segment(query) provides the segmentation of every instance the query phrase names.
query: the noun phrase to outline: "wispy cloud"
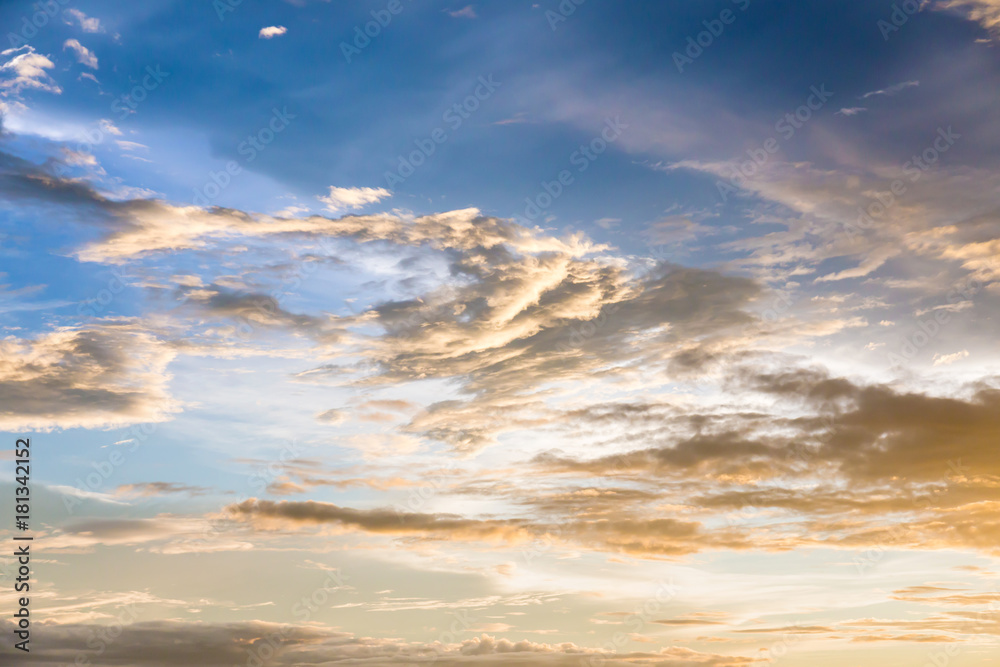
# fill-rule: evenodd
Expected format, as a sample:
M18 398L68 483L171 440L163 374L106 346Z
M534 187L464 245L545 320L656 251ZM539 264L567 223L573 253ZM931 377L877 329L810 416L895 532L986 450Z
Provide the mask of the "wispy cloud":
M64 11L64 16L76 21L83 31L89 33L97 33L105 31L102 27L99 19L95 18L89 17L77 8L69 8ZM71 21L67 21L69 24Z
M452 11L448 11L449 16L456 18L474 19L478 17L473 5L468 5L458 10Z
M64 42L63 47L64 50L69 49L75 53L79 63L84 65L93 69L98 69L98 62L97 57L76 39L69 39Z
M866 99L877 96L892 96L908 88L920 86L920 81L912 80L889 86L886 88L868 92L860 96L860 99Z

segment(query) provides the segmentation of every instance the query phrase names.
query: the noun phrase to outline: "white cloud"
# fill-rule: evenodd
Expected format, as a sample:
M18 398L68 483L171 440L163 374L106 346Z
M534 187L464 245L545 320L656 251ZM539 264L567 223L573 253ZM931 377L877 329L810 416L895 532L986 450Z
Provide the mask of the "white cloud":
M67 164L77 166L87 166L96 167L98 164L96 157L90 153L76 151L66 148L62 148L63 160Z
M328 210L334 213L349 210L356 210L391 196L390 192L383 188L370 188L366 187L356 188L342 188L331 186L329 196L318 196L319 201L323 202Z
M103 32L99 19L88 17L81 11L74 8L65 10L65 14L71 17L77 21L84 32L93 33ZM71 24L71 21L66 22Z
M116 144L123 150L129 151L138 150L148 150L148 146L135 142L120 140L116 140Z
M118 136L121 136L122 134L121 130L116 127L110 120L106 119L102 119L99 123L100 128L105 132Z
M935 354L933 358L933 366L947 365L968 357L970 353L966 350L962 350L955 353L945 355L939 354Z
M287 28L283 26L270 26L262 28L259 32L259 38L264 39L270 39L276 36L284 35L287 31Z
M0 56L11 57L8 61L0 65L0 94L6 95L19 95L23 89L36 89L59 94L63 91L51 78L46 70L54 68L54 63L47 57L37 53L29 44L15 49L10 49L0 52Z
M836 112L835 113L836 115L853 116L868 110L864 107L850 107L848 108L843 108Z
M862 95L860 99L866 99L875 96L883 95L890 96L895 94L907 88L919 86L919 81L913 80L892 85L884 89L877 90L868 92Z
M98 69L98 62L97 57L76 39L67 39L63 45L63 50L70 49L76 53L78 62L93 69Z

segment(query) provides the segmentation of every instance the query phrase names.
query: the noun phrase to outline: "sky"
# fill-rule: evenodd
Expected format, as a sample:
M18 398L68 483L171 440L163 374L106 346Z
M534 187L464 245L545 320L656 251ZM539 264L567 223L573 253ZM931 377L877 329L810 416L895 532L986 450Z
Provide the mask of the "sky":
M14 545L15 440L31 438L31 654L14 648L15 562L5 546L0 564L2 664L123 666L516 665L527 667L825 667L994 666L1000 650L1000 3L996 0L642 0L479 1L9 0L0 4L0 491L0 541Z

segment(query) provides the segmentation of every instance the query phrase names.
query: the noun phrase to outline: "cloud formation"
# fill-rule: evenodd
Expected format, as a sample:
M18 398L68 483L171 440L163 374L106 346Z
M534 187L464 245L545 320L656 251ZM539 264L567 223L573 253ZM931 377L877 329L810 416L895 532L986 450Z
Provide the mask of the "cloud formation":
M175 354L168 346L140 328L124 323L112 323L78 327L65 327L33 338L21 339L10 337L0 341L0 427L12 431L80 427L96 428L110 425L163 421L180 408L167 391L168 374L166 368Z
M390 192L383 188L358 187L354 188L345 188L330 186L328 196L318 196L317 199L325 204L328 211L334 213L359 209L369 204L375 203L392 196Z
M432 661L444 665L517 665L525 667L587 667L595 658L608 665L633 665L640 661L664 667L739 667L752 664L752 658L704 653L681 647L668 647L659 651L610 653L569 643L551 644L494 637L486 634L454 643L422 643L364 637L313 626L282 625L257 621L238 623L189 623L174 621L151 621L129 624L115 641L105 642L105 649L99 656L87 655L94 667L106 667L147 662L154 655L158 667L189 665L193 659L207 665L243 664L266 655L269 663L279 667L290 667L307 664L378 665L409 665ZM100 626L67 624L48 627L45 646L32 647L31 664L40 667L54 667L73 662L88 637L103 636ZM0 655L16 660L14 649L5 644L0 650ZM5 620L0 625L9 634L13 624Z
M98 69L98 61L97 57L76 39L69 39L64 42L63 47L64 50L68 49L72 50L75 54L79 63L87 67L94 69Z
M0 57L7 60L0 65L0 94L4 97L18 97L24 90L38 90L58 94L63 92L46 70L52 70L56 65L47 57L37 53L29 44L18 48L11 48L0 52Z
M283 35L287 33L287 28L283 26L268 26L260 29L259 34L259 39L271 39L277 36Z

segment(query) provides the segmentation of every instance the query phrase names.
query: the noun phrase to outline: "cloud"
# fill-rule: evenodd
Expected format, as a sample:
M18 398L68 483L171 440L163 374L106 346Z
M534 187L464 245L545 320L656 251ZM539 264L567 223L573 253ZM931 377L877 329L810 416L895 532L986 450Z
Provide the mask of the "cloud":
M787 230L733 241L726 247L744 255L728 263L730 268L742 268L765 280L788 275L810 275L822 270L821 282L868 276L884 265L886 274L896 271L899 263L932 262L928 275L938 275L937 279L917 281L927 298L939 306L956 286L971 276L984 283L1000 278L1000 265L983 239L1000 234L1000 221L988 212L995 210L995 188L1000 186L1000 172L965 167L951 168L937 165L920 170L912 160L894 165L871 163L841 169L821 168L808 163L769 162L761 166L750 179L740 175L738 162L680 162L672 168L692 168L715 177L717 185L735 182L746 195L746 213L753 218L785 226ZM875 297L892 295L897 287L893 280L865 283ZM780 204L784 209L763 216L754 206L758 199ZM927 147L941 135L928 135ZM888 189L894 184L900 194L894 196ZM881 204L890 196L891 206Z
M68 16L76 20L83 31L89 33L94 33L103 32L99 19L89 17L81 11L75 8L70 8L64 11L64 16Z
M597 661L610 666L646 663L666 667L742 667L754 663L752 658L704 653L673 645L656 652L607 652L570 643L546 644L523 639L513 640L484 634L457 642L424 643L358 636L313 624L300 626L254 621L223 623L197 623L168 620L128 623L130 611L119 616L126 619L123 631L104 645L100 654L87 656L95 667L154 663L159 667L179 667L191 664L192 656L205 665L243 664L266 655L267 662L276 667L321 664L355 665L372 664L390 666L419 664L425 662L446 665L477 666L512 665L516 667L585 667ZM55 667L72 662L88 639L103 636L107 626L64 623L46 627L46 642L32 649L31 664L37 667ZM8 644L0 647L0 656L14 656L15 649ZM13 632L14 625L5 619L0 625L5 635Z
M227 507L225 511L236 518L251 523L264 530L275 528L286 530L311 526L334 525L349 530L400 538L460 542L483 542L522 545L530 542L559 543L579 546L598 551L625 553L642 557L678 556L708 549L753 549L749 536L742 536L732 530L707 531L699 522L666 518L630 516L626 513L593 519L566 517L558 524L541 523L523 519L472 519L449 514L435 514L404 511L399 508L357 509L316 501L277 501L250 499Z
M451 515L424 514L386 509L361 510L338 506L331 503L308 501L272 501L251 499L226 507L227 511L236 516L256 520L277 520L280 525L297 524L336 524L373 533L387 534L435 536L439 539L460 540L514 541L526 541L531 536L522 529L517 521L470 520Z
M361 243L383 241L402 246L424 246L439 250L471 251L480 247L488 249L507 243L512 248L534 253L563 252L575 257L601 248L578 235L564 239L548 237L510 221L482 216L478 209L467 209L417 217L385 214L366 216L279 218L218 207L207 209L195 206L176 206L160 200L130 199L119 201L109 199L86 184L55 176L44 168L8 154L0 154L0 192L14 199L73 209L86 209L91 220L109 230L105 237L76 251L77 257L84 261L119 263L152 253L206 248L214 242L282 235L314 237L338 237ZM383 197L384 190L361 188L361 194L348 189L346 205L359 204L364 198Z
M997 605L1000 601L1000 592L982 592L946 587L926 586L914 586L893 590L892 599L904 601L935 605L974 606L981 605Z
M839 111L835 112L837 115L852 116L859 114L868 110L864 107L849 107L847 108L841 108Z
M670 506L695 530L668 543L637 540L624 550L640 556L644 549L667 554L671 548L752 548L776 550L814 546L865 548L874 545L930 549L960 548L996 553L992 540L1000 539L1000 522L990 515L1000 504L1000 461L991 450L990 435L1000 428L995 412L1000 408L1000 389L972 384L959 398L900 391L884 385L861 385L817 371L799 370L772 374L749 371L741 379L728 382L719 389L746 397L748 388L779 400L769 411L758 414L745 410L702 412L655 404L614 404L584 407L562 417L550 416L549 423L575 425L563 427L581 446L618 452L585 460L554 451L538 455L532 462L542 473L561 475L566 484L614 479L654 491L654 500L622 495L544 495L525 502L556 524L566 526L565 536L577 535L576 516L601 516L618 526L643 521L644 509L652 503ZM694 521L719 521L724 518L735 532L706 539ZM604 549L629 542L610 540L582 544Z
M722 612L694 612L677 618L654 620L654 623L670 626L689 626L712 625L725 625L729 618L729 614Z
M329 409L316 415L316 420L334 425L342 423L347 420L348 416L343 410L333 409Z
M85 47L76 39L67 39L63 45L63 50L70 49L75 52L78 62L93 69L98 69L98 61L96 56Z
M992 33L994 37L1000 35L1000 0L936 0L932 7L936 9L949 9L958 11L967 15L969 19L977 22Z
M100 128L105 132L117 136L122 136L121 130L114 125L110 120L106 119L102 119L99 123Z
M318 196L317 199L326 204L327 210L333 213L349 210L357 210L369 204L375 203L393 195L385 188L370 188L366 187L356 188L341 188L330 186L329 196Z
M29 44L19 48L8 49L0 52L0 57L6 57L7 61L0 65L0 93L3 97L18 96L25 90L39 90L56 94L60 94L62 90L51 78L45 70L54 69L54 63L47 57L37 53Z
M148 146L135 142L120 140L116 140L115 143L118 147L125 151L148 150Z
M912 80L891 85L886 88L868 92L860 96L860 99L867 99L876 96L891 96L896 94L901 91L911 87L916 87L920 85L920 81Z
M238 291L216 284L179 286L178 290L186 306L196 308L215 317L232 319L238 322L239 329L236 333L248 338L255 327L288 328L311 335L318 341L329 343L339 341L345 332L335 318L293 313L281 307L279 301L272 295L246 291Z
M125 323L64 327L29 339L9 337L0 342L0 428L15 431L38 429L82 427L95 428L118 424L164 421L180 407L167 393L168 374L165 369L175 354L168 346L140 329Z
M453 18L462 18L473 19L478 18L473 5L468 5L459 10L446 12Z
M933 366L948 365L965 358L969 357L969 352L966 350L962 350L951 354L935 354L933 358Z
M259 34L259 39L272 39L273 37L283 35L287 33L287 28L283 26L269 26L260 29Z
M95 155L91 153L75 151L68 148L61 149L63 160L66 164L76 166L81 166L98 167L98 161Z
M115 491L116 495L147 497L154 497L172 494L183 494L191 496L196 496L203 495L210 490L208 488L175 483L163 482L149 482L145 483L127 484L118 486Z

